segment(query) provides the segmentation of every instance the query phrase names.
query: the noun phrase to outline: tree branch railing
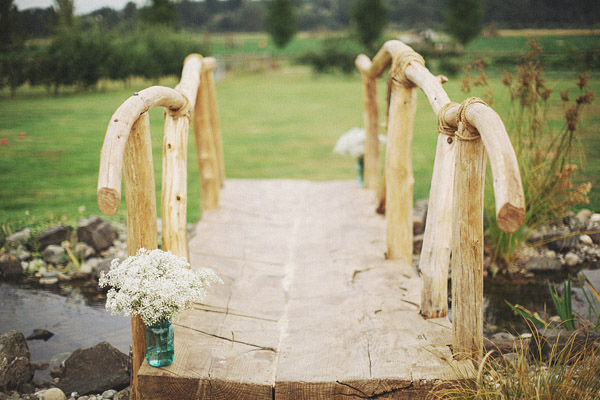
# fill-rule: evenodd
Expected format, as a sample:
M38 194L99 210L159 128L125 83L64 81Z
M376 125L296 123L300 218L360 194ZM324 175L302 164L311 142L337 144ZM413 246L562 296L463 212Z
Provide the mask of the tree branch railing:
M176 255L189 258L187 238L187 157L190 119L193 123L202 192L201 209L208 210L217 207L219 202L219 189L224 183L224 164L213 74L216 64L214 58L191 54L185 59L180 83L174 89L158 86L150 87L135 93L116 110L109 123L101 152L98 183L98 206L105 215L113 215L118 211L121 200L121 186L123 173L127 218L127 244L129 255L135 255L140 248L157 249L157 211L151 137L148 111L154 107L161 106L165 108L165 117L162 166L161 212L162 224L162 247ZM138 400L137 375L145 356L145 327L139 317L132 317L132 391Z
M366 128L365 159L365 187L377 187L379 162L377 133L378 125L376 79L389 67L388 94L387 148L385 169L387 237L387 256L412 263L412 218L413 184L411 149L417 98L416 89L421 87L438 119L438 135L424 239L419 264L422 275L422 290L421 313L426 318L445 317L448 312L447 280L450 257L452 253L453 348L455 352L478 357L482 350L483 327L483 198L485 174L486 152L489 157L492 170L497 222L501 230L514 233L525 220L525 202L516 156L503 123L497 113L479 99L468 99L461 104L452 103L441 85L447 78L433 76L425 66L423 58L410 47L399 41L387 41L371 61L366 55L359 55L355 62L362 75L364 98L364 123Z

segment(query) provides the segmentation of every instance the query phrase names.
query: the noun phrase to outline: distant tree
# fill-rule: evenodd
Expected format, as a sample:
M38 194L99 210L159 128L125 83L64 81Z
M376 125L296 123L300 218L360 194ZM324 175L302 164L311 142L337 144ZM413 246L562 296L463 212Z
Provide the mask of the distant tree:
M483 27L483 17L484 13L481 0L446 0L447 9L445 15L447 31L461 44L465 45L479 34Z
M291 0L270 0L267 6L267 10L266 23L268 31L278 48L284 48L295 34L297 30L295 11Z
M13 0L0 0L0 52L4 52L15 49L22 48L24 42L23 31L18 18L19 13L16 6L13 4Z
M384 0L355 0L352 4L350 17L355 33L362 44L368 49L372 51L376 49L379 40L388 22L388 8Z
M148 25L161 25L170 28L174 28L176 24L177 16L174 3L170 0L152 0L152 4L139 10L140 21Z
M57 21L57 26L59 30L69 30L73 28L75 20L74 15L74 0L54 0L55 7L57 11L58 20Z

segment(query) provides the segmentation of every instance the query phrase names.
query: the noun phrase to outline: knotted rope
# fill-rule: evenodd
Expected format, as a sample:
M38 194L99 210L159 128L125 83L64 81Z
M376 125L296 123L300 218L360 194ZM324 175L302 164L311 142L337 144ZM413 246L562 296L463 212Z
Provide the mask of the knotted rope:
M458 129L457 127L452 126L446 121L445 116L446 112L451 108L460 105L454 102L450 102L441 107L437 115L438 119L437 123L438 127L438 133L446 135L450 137L454 137Z
M387 106L386 119L389 119L389 112L392 84L395 84L403 86L410 89L416 85L406 77L406 68L413 63L425 66L425 62L424 58L407 45L403 50L394 55L388 76L387 91Z
M471 97L462 102L459 107L457 119L462 125L463 129L469 132L471 136L466 136L459 134L459 130L456 131L455 135L459 140L468 141L476 140L480 137L478 132L476 128L469 123L467 119L465 114L468 107L474 104L479 103L488 106L487 103L480 99L481 98Z

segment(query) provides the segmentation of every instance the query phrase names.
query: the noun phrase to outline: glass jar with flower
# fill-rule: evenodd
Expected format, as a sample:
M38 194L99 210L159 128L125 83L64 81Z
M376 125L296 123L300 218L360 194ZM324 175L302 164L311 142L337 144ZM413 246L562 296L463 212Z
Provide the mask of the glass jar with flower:
M193 308L193 302L199 302L206 296L207 290L213 283L223 283L211 270L205 268L193 271L185 258L176 256L169 251L155 250L148 250L141 248L137 253L121 262L117 259L113 260L109 272L100 274L99 287L110 287L107 293L106 308L113 313L123 313L127 315L139 315L146 326L146 359L151 366L158 367L170 365L174 359L174 336L172 323L182 311Z
M355 161L356 182L360 186L364 186L364 160L366 135L365 130L357 127L354 127L340 136L335 145L333 151L339 154L352 157ZM386 136L382 135L378 135L379 140L382 144L386 143Z

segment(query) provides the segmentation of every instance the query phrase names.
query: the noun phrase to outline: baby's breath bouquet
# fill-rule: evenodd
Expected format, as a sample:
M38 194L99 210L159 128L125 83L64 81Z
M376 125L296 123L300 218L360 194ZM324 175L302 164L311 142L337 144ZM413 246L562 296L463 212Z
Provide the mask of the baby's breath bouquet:
M355 127L341 135L334 147L333 151L336 153L349 156L355 159L358 159L364 157L366 136L365 129ZM378 135L380 143L386 143L386 136L382 135Z
M199 302L205 297L207 289L212 283L223 283L210 269L202 269L194 272L188 268L189 264L185 258L175 256L170 251L155 250L151 251L141 248L135 256L131 256L119 263L118 258L112 261L110 270L107 274L102 273L99 282L100 287L111 287L107 294L106 308L113 313L123 313L127 315L139 315L147 326L153 325L161 321L173 321L183 310L192 308L194 302Z

